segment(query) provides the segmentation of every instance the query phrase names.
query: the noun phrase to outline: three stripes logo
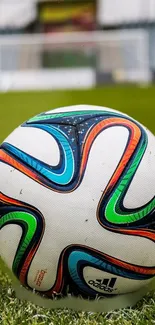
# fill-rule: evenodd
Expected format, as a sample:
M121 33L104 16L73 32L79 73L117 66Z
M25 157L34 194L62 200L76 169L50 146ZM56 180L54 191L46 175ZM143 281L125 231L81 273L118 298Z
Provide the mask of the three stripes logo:
M117 278L113 278L109 279L105 278L107 279L99 279L93 280L89 280L88 283L89 284L96 288L97 289L103 290L105 292L111 293L116 290L114 287L116 283Z

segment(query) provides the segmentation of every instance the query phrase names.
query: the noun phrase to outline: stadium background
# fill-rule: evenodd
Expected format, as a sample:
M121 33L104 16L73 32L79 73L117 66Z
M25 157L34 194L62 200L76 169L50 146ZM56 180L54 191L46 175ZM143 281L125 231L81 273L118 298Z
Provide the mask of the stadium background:
M22 2L18 0L0 0L0 7L0 142L19 124L28 118L40 112L57 107L83 103L113 107L131 115L155 132L154 118L155 114L155 89L154 85L155 75L155 0L75 0L47 1L27 0ZM69 324L96 325L100 324L139 325L149 325L153 324L155 308L154 299L152 295L140 305L138 310L125 312L118 314L93 316L82 314L58 314L54 313L49 314L31 305L23 304L14 298L14 294L7 279L0 270L0 324L27 324Z
M0 21L0 89L3 90L61 89L66 88L89 88L99 85L122 83L149 83L154 82L155 76L155 58L154 54L155 46L155 0L133 0L129 2L128 0L84 0L46 1L28 0L24 2L17 0L1 0Z

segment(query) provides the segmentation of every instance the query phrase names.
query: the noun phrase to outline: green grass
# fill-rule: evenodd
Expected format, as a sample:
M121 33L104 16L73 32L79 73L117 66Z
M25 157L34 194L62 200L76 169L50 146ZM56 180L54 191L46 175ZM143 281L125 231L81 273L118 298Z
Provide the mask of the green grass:
M58 310L54 311L43 308L38 307L30 303L24 302L17 299L14 292L12 288L10 279L0 270L0 290L1 288L0 297L0 324L3 325L67 325L153 325L155 322L155 294L149 294L133 308L119 310L119 311L110 312L106 314L102 313L82 312L76 312L65 309L63 310Z
M25 120L38 113L54 108L67 105L80 104L90 104L108 106L122 111L131 115L151 129L155 133L154 113L155 107L155 87L145 88L136 87L108 87L85 91L42 92L14 93L0 93L0 142L17 126ZM155 324L155 294L149 294L133 308L121 310L106 314L98 313L75 312L67 310L68 309L53 311L38 307L30 303L19 301L16 297L11 285L11 281L2 268L0 271L0 324L5 325L34 325L38 324L43 325L112 325L148 325Z
M155 106L155 87L145 88L141 88L132 86L134 87L107 87L84 91L65 91L45 92L11 93L0 93L0 141L18 125L30 117L40 112L49 110L53 108L69 105L80 104L87 104L107 106L120 110L131 115L147 126L153 131L155 132L154 114Z

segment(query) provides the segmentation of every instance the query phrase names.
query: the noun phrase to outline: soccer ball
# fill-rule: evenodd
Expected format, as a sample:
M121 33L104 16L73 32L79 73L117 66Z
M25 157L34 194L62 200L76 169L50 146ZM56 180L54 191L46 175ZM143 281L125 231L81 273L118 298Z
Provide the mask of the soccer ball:
M102 107L85 105L62 108L43 113L29 120L13 131L1 145L0 152L0 255L23 285L48 297L71 295L94 299L98 297L110 297L136 291L148 284L155 275L155 181L155 138L144 126L128 116L117 111Z

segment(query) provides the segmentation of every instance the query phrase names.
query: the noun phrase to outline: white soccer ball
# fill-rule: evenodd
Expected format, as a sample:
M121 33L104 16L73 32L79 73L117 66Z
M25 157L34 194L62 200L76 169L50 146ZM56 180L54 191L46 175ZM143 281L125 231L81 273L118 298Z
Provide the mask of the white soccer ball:
M86 105L66 107L43 113L31 119L13 131L1 145L0 152L0 255L22 284L52 298L54 294L82 296L94 298L98 296L113 296L136 291L148 284L155 275L155 140L154 135L138 122L128 116L117 111L106 108Z

